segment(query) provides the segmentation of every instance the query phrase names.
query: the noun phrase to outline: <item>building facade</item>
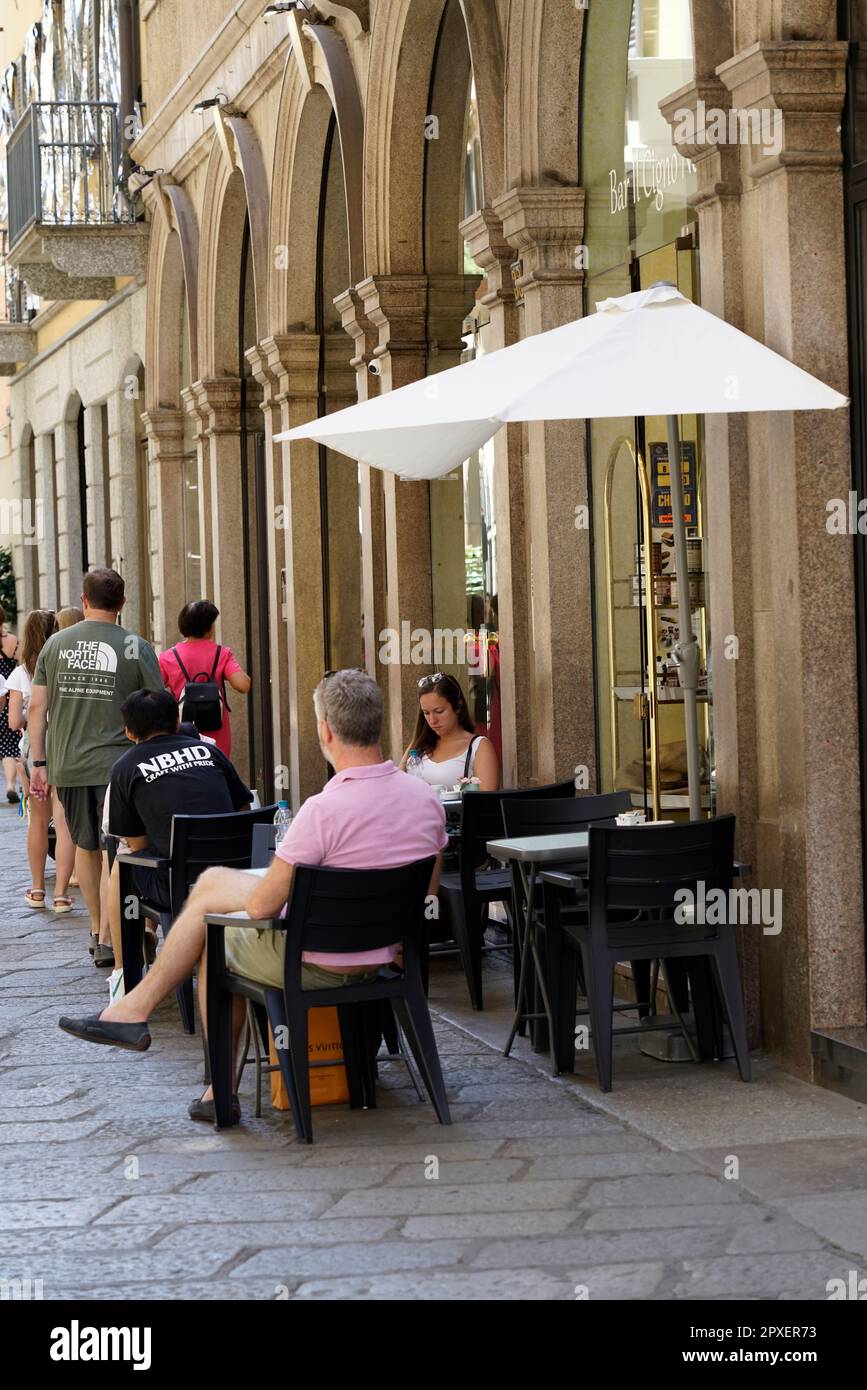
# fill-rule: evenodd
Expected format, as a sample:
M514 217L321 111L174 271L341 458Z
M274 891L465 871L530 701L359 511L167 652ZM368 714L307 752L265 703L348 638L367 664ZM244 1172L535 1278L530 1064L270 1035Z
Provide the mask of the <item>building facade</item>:
M132 628L150 631L146 448L141 420L145 330L147 227L129 185L125 150L140 124L139 25L136 0L29 0L4 22L0 90L0 138L5 162L2 195L4 300L0 330L0 370L4 375L5 439L3 525L13 545L19 613L38 606L79 605L82 571L95 565L113 564L126 575L129 595L124 618Z
M111 317L125 313L123 347L86 401L117 396L118 483L106 522L148 634L168 646L183 602L206 594L221 608L221 634L255 678L250 697L234 711L238 760L264 795L287 786L295 803L322 784L311 691L326 668L366 666L387 693L387 753L398 757L413 733L419 674L447 667L464 682L475 721L498 745L508 786L575 776L579 790L627 788L665 813L680 815L682 712L668 666L676 609L667 550L665 435L659 421L549 422L509 426L451 477L427 485L377 473L310 443L273 444L280 430L590 313L602 298L665 280L845 393L849 390L843 126L849 49L834 6L812 0L353 0L267 7L259 0L201 0L193 24L181 0L140 0L141 125L129 153L139 167L148 243L145 281L85 330L112 340ZM833 1037L866 1023L859 694L853 537L828 530L828 503L852 488L849 420L844 413L721 417L681 421L693 573L688 578L704 665L705 806L738 815L738 856L753 865L755 885L782 894L782 917L743 928L742 955L752 1035L800 1076L834 1080ZM66 461L72 425L64 376L52 420L13 377L13 445L25 459L33 430L36 457L20 469L24 496L39 494L48 430ZM81 558L58 492L58 555L38 567L69 576ZM141 382L142 401L120 402L131 369ZM72 349L55 348L58 374Z

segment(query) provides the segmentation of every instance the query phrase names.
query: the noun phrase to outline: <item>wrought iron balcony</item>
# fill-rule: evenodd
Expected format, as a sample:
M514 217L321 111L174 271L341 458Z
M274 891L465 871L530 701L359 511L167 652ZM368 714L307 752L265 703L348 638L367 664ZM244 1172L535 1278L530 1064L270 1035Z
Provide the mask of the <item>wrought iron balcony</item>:
M9 256L35 292L47 298L101 298L113 293L113 276L142 274L147 235L146 227L136 223L134 204L121 177L121 146L117 105L103 102L40 102L29 105L9 137L7 149Z

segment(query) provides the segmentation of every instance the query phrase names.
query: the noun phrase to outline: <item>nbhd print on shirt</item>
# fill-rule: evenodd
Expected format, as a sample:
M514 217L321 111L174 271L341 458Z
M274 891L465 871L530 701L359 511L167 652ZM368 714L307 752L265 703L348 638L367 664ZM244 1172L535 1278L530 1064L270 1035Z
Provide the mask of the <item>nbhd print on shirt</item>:
M180 733L157 736L135 745L119 758L112 771L109 816L109 832L120 837L146 836L149 844L161 857L169 854L172 816L176 814L198 815L227 813L249 808L250 794L231 762L216 746Z

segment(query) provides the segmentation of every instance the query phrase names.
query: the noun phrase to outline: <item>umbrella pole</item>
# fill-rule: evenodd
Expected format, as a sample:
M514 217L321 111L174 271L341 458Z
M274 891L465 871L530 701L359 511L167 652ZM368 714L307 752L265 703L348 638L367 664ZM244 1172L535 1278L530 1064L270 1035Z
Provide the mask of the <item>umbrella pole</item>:
M669 415L667 419L668 451L673 530L678 599L679 640L674 649L674 656L678 666L680 684L684 694L684 711L687 758L690 821L701 818L701 779L698 728L697 693L700 655L692 626L684 513L681 454L678 419L677 415Z

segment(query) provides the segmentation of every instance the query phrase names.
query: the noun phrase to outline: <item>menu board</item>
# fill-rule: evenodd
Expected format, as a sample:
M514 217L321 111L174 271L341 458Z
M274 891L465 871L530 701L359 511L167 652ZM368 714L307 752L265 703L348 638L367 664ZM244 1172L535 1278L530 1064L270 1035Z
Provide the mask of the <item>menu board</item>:
M672 524L672 514L670 476L667 443L659 442L650 445L652 510L652 523L654 527L666 527ZM681 441L681 458L684 508L684 524L688 526L697 525L696 446L694 441Z

